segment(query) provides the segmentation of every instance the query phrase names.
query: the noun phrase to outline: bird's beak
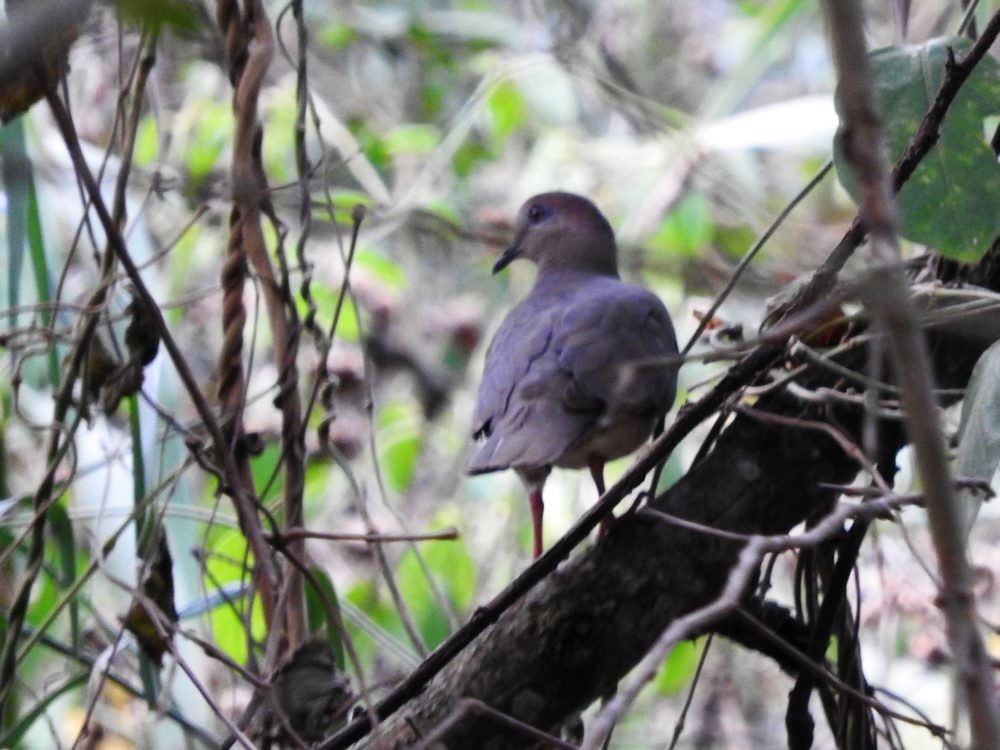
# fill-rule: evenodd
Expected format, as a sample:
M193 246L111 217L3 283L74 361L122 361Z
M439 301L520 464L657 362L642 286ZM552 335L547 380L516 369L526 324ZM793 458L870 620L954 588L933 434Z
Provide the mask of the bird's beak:
M507 267L508 265L520 255L520 248L519 244L515 239L515 242L506 248L494 265L491 272L495 274Z

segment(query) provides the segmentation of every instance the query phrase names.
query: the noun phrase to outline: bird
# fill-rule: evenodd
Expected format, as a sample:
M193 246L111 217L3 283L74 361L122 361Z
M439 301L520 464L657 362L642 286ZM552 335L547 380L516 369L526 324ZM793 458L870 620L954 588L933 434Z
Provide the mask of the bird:
M513 468L527 487L532 517L534 559L542 554L543 488L552 468L589 469L599 495L604 495L604 463L631 453L648 440L656 424L674 403L677 383L677 342L669 312L654 292L621 281L617 265L617 248L613 229L599 209L586 197L566 192L546 192L527 199L518 211L513 239L492 268L495 275L519 258L531 261L537 266L536 280L528 295L510 311L489 343L474 411L472 436L477 443L465 469L470 476ZM602 537L613 520L602 522Z

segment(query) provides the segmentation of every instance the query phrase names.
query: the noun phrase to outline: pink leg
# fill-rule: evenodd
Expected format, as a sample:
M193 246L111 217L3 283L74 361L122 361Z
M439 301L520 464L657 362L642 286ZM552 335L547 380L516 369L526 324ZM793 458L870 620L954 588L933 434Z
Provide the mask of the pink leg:
M591 456L588 460L589 469L599 496L603 496L606 490L603 474L604 460L597 456ZM615 520L613 514L608 514L601 522L599 529L598 539L604 539Z
M542 526L544 506L541 486L530 490L529 500L531 509L533 529L533 555L534 559L538 559L542 553Z

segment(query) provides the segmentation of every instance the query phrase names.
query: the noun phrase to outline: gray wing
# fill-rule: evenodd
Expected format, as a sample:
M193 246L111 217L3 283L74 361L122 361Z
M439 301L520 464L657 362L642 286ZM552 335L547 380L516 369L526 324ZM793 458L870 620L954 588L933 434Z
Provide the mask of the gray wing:
M595 400L601 402L605 409L639 414L648 413L658 415L667 411L673 403L676 393L678 364L662 361L679 351L669 314L660 299L649 291L619 282L595 285L590 295L581 298L565 312L565 320L561 326L559 368L572 373L573 385L565 400L567 408L589 409Z
M466 467L469 473L474 474L509 468L538 468L550 465L598 418L600 410L567 412L562 400L572 386L571 374L560 367L558 337L564 308L558 299L532 294L511 311L492 340L487 354L473 419L473 436L481 441Z
M474 417L474 435L482 440L467 466L471 474L513 467L527 468L547 466L555 462L596 424L609 407L639 413L664 411L672 404L676 383L676 366L636 369L626 384L622 379L624 364L676 353L677 349L670 318L658 297L648 292L607 277L573 288L572 294L529 295L506 319L489 347Z

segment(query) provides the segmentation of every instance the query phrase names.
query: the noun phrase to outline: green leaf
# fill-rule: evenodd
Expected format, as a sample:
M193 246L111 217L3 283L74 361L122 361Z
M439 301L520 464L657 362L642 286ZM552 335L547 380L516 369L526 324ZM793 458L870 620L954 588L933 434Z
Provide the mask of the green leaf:
M441 139L440 132L433 125L419 124L406 124L391 131L382 139L385 147L390 154L399 155L425 155L431 153L438 145Z
M383 139L377 134L362 120L354 119L347 123L350 133L356 140L356 145L360 148L373 170L386 170L390 165L389 152Z
M352 604L364 621L363 625L356 622L348 622L347 627L354 648L358 653L362 663L368 663L381 658L385 649L385 642L399 641L405 634L401 624L391 605L379 596L374 583L369 580L362 580L349 589L344 597L346 603L345 610Z
M203 102L197 115L197 123L192 134L185 158L187 169L194 181L198 181L209 173L215 165L225 146L230 142L234 126L232 112L228 103L216 102Z
M262 500L266 501L274 497L280 488L281 480L274 481L275 474L282 456L280 444L276 441L271 440L260 454L252 457L250 463L254 484L257 489L258 493L262 493L267 489L269 494L265 497L261 496Z
M324 192L315 198L319 207L318 212L324 218L329 219L331 214L334 221L349 226L353 224L352 213L356 205L370 207L374 205L374 201L367 194L360 191L348 190L342 190L329 193Z
M832 634L828 642L825 657L829 663L838 663L839 659L839 649L840 647L839 638L836 634Z
M226 584L247 579L253 566L253 557L248 551L246 539L239 532L227 531L210 534L205 563L205 590L218 590ZM247 606L251 604L244 596L234 601L227 601L211 611L210 618L214 641L221 650L239 664L245 663L248 655L248 646L244 621ZM251 631L255 639L262 639L267 631L258 595L252 602Z
M263 159L267 174L272 183L279 184L293 180L295 175L295 122L297 114L294 91L290 88L281 91L268 98L264 110L266 136L262 143Z
M514 132L521 127L525 119L525 105L523 97L515 84L509 80L503 80L491 89L486 99L486 110L490 129L494 138L502 143Z
M65 502L57 502L49 509L48 520L58 553L58 583L61 589L65 591L71 588L75 585L77 577L77 552L73 528ZM69 600L69 611L72 641L74 645L78 645L80 636L79 617L79 603L76 598Z
M323 569L318 567L311 567L310 571L321 591L317 591L311 581L307 579L305 593L309 630L314 633L324 629L338 668L345 669L345 656L339 620L339 602L335 587L331 579ZM334 611L330 613L328 606L332 607Z
M995 199L1000 193L1000 167L984 136L984 119L1000 112L1000 64L988 56L981 61L960 90L943 123L939 140L898 194L901 235L912 241L933 247L943 255L962 262L978 262L1000 230L1000 216ZM896 161L918 128L941 83L949 45L958 55L971 44L967 39L957 37L932 39L924 44L881 49L870 54L874 83L884 122L891 161ZM841 132L835 140L834 160L841 182L856 201L860 200L860 187L843 150ZM843 116L843 104L838 96L837 109Z
M696 671L701 652L704 647L703 640L693 641L682 641L673 648L661 667L654 682L656 691L661 695L673 695L677 693L690 683Z
M1000 464L1000 342L995 342L981 356L975 366L966 391L958 434L958 447L954 469L955 476L991 480ZM958 494L961 512L966 524L966 532L970 531L982 501L982 493L963 488Z
M402 491L409 487L422 445L421 429L422 419L417 403L398 400L386 403L379 416L379 430L380 462L390 487L397 492Z
M342 49L349 45L353 40L357 38L357 33L350 27L344 24L336 23L329 23L318 31L316 35L317 41L323 45L330 51L337 51Z
M711 244L722 252L735 258L741 258L755 242L756 237L752 229L745 225L735 226L728 226L719 224L714 226L712 234Z
M454 154L452 164L457 176L462 177L468 177L483 161L492 161L498 159L498 153L485 145L473 134L461 144Z
M33 191L33 176L26 151L24 127L24 118L18 117L0 130L0 156L3 168L3 184L7 199L6 209L7 271L6 304L13 308L20 304L20 285L27 238L26 218L29 191ZM9 313L9 326L14 329L17 325L17 313Z
M406 273L400 265L384 255L370 248L358 248L355 255L354 262L358 267L364 268L370 272L378 279L394 289L400 290L406 287Z
M463 540L428 543L420 548L428 569L458 611L464 611L472 605L476 586L476 575L475 564ZM401 557L397 572L397 582L426 643L433 648L450 634L450 625L446 613L441 611L433 590L414 552L410 549Z
M423 107L423 115L424 119L431 119L440 113L443 107L448 89L443 85L431 82L422 87L421 100Z
M25 246L27 246L34 275L37 302L50 303L52 283L48 266L32 162L27 151L23 118L17 118L0 129L0 155L3 161L3 183L7 194L8 304L13 307L20 303L20 280ZM61 381L59 356L55 343L51 343L47 352L47 370L51 387L56 388ZM46 309L42 309L39 316L46 327L50 325L52 314ZM16 316L9 317L11 327L16 326Z
M35 586L32 592L32 601L25 619L30 624L36 626L45 622L59 603L59 593L56 582L49 574L39 576L39 581Z
M701 192L690 192L682 198L664 220L656 232L645 243L654 251L665 254L677 254L686 257L692 257L698 254L701 249L711 241L714 229L709 201Z
M464 225L464 219L455 206L442 200L433 200L424 205L424 210L444 221L456 230L461 229Z
M198 23L197 6L189 0L117 0L118 11L122 18L137 24L151 27L155 29L165 26L179 32L191 32L197 29Z
M447 68L452 68L456 61L454 53L449 49L443 37L421 23L412 23L407 30L407 36L417 49L425 53L432 63Z
M312 294L320 312L320 324L326 330L331 323L337 306L337 302L340 291L339 286L335 289L316 280L312 289ZM335 335L338 340L349 342L357 342L360 334L360 323L356 308L349 296L344 301L341 310ZM306 315L306 302L297 295L296 302L300 315Z
M158 130L155 118L147 113L141 120L137 128L133 153L134 163L139 166L150 166L156 159L158 152Z

